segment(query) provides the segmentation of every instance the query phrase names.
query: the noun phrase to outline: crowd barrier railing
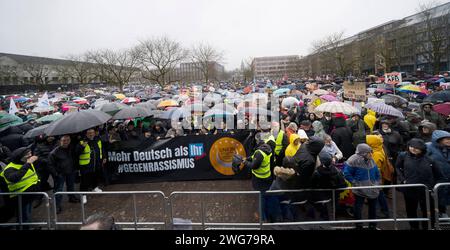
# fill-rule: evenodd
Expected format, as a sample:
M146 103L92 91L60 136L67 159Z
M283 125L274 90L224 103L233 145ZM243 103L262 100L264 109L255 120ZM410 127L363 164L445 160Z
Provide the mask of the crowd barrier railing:
M439 193L440 189L444 188L442 187L448 187L446 188L450 189L450 183L440 183L436 185L435 186L433 190L434 201L435 213L435 225L437 230L440 230L443 223L449 224L450 222L450 218L440 218L439 215L439 198L440 200ZM450 195L450 193L445 193L446 196ZM447 197L447 199L450 199L450 198Z
M22 193L0 193L1 196L8 196L15 195L14 199L17 199L17 210L16 210L18 222L14 223L7 222L5 223L0 223L0 226L6 226L4 227L12 226L16 226L20 229L23 229L23 226L46 226L50 231L51 227L51 223L50 202L50 198L48 194L44 192L26 192ZM31 196L35 197L37 196L44 199L44 204L46 208L46 221L30 222L24 222L22 213L23 205L23 196ZM32 199L35 200L37 199ZM8 204L11 205L13 204Z
M86 220L85 205L82 201L82 195L92 195L96 196L115 195L128 195L132 196L133 221L116 221L115 224L120 225L134 226L134 229L138 230L138 226L163 226L167 229L168 226L167 221L167 201L166 197L164 193L160 191L105 191L103 192L58 192L53 195L54 198L59 195L75 195L80 197L81 215L82 221L63 221L65 222L58 221L58 217L56 207L56 199L53 199L53 208L54 224L54 228L57 229L58 225L82 225ZM150 222L138 222L138 212L137 208L136 195L158 195L161 199L164 205L163 210L164 217L164 221Z

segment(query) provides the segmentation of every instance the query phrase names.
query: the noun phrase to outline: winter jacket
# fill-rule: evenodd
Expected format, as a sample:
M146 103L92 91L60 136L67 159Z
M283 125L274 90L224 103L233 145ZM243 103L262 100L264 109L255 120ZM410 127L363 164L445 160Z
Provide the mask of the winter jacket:
M312 189L338 189L347 187L343 174L334 166L325 167L322 165L317 168L313 174L311 182ZM312 192L310 198L313 201L320 201L324 200L331 199L332 195L331 191L322 191L324 192L318 191L320 192ZM340 192L336 192L336 198L339 193Z
M15 183L20 181L27 172L28 170L32 168L31 164L27 163L23 163L21 162L21 158L23 154L23 151L18 150L14 150L10 157L10 161L13 163L22 165L21 169L9 168L3 172L4 176L4 178L11 182ZM29 187L24 191L26 192L39 192L40 190L40 184L39 182Z
M375 125L375 124L377 120L376 116L376 112L373 111L369 109L368 111L367 109L367 113L364 117L364 121L365 123L369 128L371 133L372 132L373 132Z
M333 121L332 119L328 120L324 117L319 121L321 122L323 126L323 130L328 134L330 134L332 132L333 128Z
M4 146L0 143L0 161L4 162L5 163L6 163L8 158L11 156L11 152L8 147Z
M420 115L422 119L427 120L432 123L436 124L437 128L440 129L445 129L446 127L446 125L444 119L437 113L433 111L429 112L431 113L426 113L423 109L419 111L419 115ZM421 108L423 108L424 104L423 104Z
M432 138L432 142L427 144L427 156L433 160L436 165L440 168L443 175L446 181L450 181L450 148L444 148L439 145L438 141L446 137L450 137L450 133L445 131L437 130L433 132ZM450 204L450 190L448 187L440 189L447 192L443 195L439 194L439 197L443 205L444 204ZM442 198L445 195L446 198Z
M355 148L353 144L353 134L352 132L346 125L344 118L337 118L335 119L334 120L334 124L336 128L331 134L332 139L336 144L343 154L345 159L347 159L352 155L354 154L355 150Z
M358 187L365 186L363 187L375 186L380 185L381 176L379 171L373 159L367 160L362 157L362 156L355 154L346 161L344 165L344 176L353 186ZM372 199L376 199L378 197L380 189L376 188L370 189L356 189L351 191L356 195Z
M255 152L252 156L248 157L246 162L245 163L245 167L247 168L254 169L252 170L258 169L261 165L263 161L264 157L260 152L256 152L257 150L261 150L263 152L267 155L268 155L272 154L272 150L270 146L267 144L264 143L262 144L256 148ZM253 159L252 157L253 155Z
M97 141L100 139L96 138L95 137L93 141L89 140L86 139L86 141L89 145L91 153L91 156L89 164L83 167L82 170L80 167L80 171L83 175L83 173L90 173L98 171L102 166L102 160L107 158L104 144L102 147L102 158L100 158L100 150L98 146ZM74 153L74 157L75 163L77 170L79 167L79 161L80 157L84 150L84 147L78 142L75 147Z
M427 186L431 190L436 184L445 180L440 168L433 162L433 160L426 156L426 147L423 143L423 154L418 156L414 155L409 152L403 152L399 155L396 163L397 175L397 179L399 184L423 184ZM419 196L417 195L425 189L422 188L402 188L399 190L405 193L405 195L414 196Z
M40 163L37 165L42 166L47 166L48 164L48 157L51 151L57 146L56 142L50 143L49 143L46 141L45 141L37 144L33 154L39 157L38 162Z
M299 145L294 145L294 141L301 138L300 137L298 134L292 134L290 137L290 143L288 147L287 147L285 152L285 156L292 157L295 155L301 146L301 143L297 144Z
M325 131L323 126L321 122L319 121L315 121L312 125L313 129L315 133L314 136L317 137L322 138L320 139L325 139L325 137L327 134Z
M366 130L366 125L363 120L353 121L352 119L348 119L346 123L349 128L351 129L353 134L352 135L353 143L354 147L362 143L366 143L366 131L370 130L368 128L368 126Z
M55 176L60 175L67 175L72 173L75 172L75 161L73 155L73 150L72 146L70 146L66 149L61 147L62 146L57 146L49 155L49 168Z
M390 159L391 157L394 163L397 158L398 153L402 151L404 145L403 144L403 139L400 134L396 131L391 129L391 131L386 132L382 130L379 131L380 133L383 137L383 141L386 151L387 149L387 154Z
M297 174L296 183L294 184L296 189L306 189L311 187L311 178L316 166L317 157L322 150L324 146L323 140L313 137L312 137L308 143L302 145L295 155L294 154L294 159L296 163L296 167L294 169Z
M388 170L388 159L383 147L383 141L382 137L375 135L369 135L366 137L367 143L372 149L373 151L373 159L379 170L382 177L386 175L384 175ZM392 176L388 176L391 178L385 178L386 180L391 181L392 181Z
M11 133L13 134L9 134L0 136L0 143L7 147L12 151L13 151L19 148L28 146L28 145L22 134L16 133Z

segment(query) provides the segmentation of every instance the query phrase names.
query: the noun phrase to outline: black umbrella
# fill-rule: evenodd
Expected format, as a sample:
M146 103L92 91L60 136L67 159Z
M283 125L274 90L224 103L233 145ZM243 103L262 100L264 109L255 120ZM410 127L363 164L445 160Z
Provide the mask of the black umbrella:
M112 117L102 111L90 109L92 110L84 110L77 112L73 112L66 115L61 119L50 124L45 131L44 131L46 135L51 136L70 134L77 133L85 130L91 128L101 125L107 122Z
M444 91L440 91L432 94L426 97L423 102L439 103L443 103L450 102L450 90L446 90Z
M143 102L136 105L136 107L139 107L152 110L156 110L157 108L155 104L149 101L145 102Z
M95 108L97 110L99 110L106 113L110 115L114 115L115 114L121 110L125 108L126 108L130 107L125 104L119 103L104 103L106 104L102 104Z
M143 118L144 117L153 116L151 115L155 114L150 111L141 107L127 107L125 108L124 108L115 114L112 118L116 120L122 120L136 118L141 117Z
M389 105L397 106L398 107L404 104L408 104L408 100L402 97L397 95L387 94L382 96L381 99L385 100L385 103Z
M40 126L36 128L29 130L24 136L24 138L32 138L45 134L45 129L51 124L47 124Z
M173 109L166 111L162 111L155 113L154 117L156 118L163 119L171 119L172 116L177 109Z
M103 98L106 100L113 101L117 99L114 95L110 95Z
M150 96L150 99L156 100L161 98L163 97L159 94L154 94Z

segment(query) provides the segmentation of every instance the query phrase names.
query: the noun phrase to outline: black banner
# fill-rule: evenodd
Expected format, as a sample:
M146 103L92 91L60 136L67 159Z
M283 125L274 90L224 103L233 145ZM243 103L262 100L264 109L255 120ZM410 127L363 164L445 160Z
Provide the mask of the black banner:
M171 181L206 180L231 179L244 179L249 177L248 171L241 171L236 175L232 169L232 160L234 155L238 154L244 157L248 157L251 152L254 138L252 133L243 133L233 134L203 135L194 135L178 137L156 141L152 140L141 142L126 141L118 142L109 149L107 155L108 162L107 167L109 172L112 173L112 183L119 183L154 182Z

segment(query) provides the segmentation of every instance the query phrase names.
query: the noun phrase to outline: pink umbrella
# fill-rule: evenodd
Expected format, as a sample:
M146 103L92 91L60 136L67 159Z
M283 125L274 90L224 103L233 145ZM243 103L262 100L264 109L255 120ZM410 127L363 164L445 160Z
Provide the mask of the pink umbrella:
M80 105L89 104L89 102L87 100L83 99L76 99L78 100L74 100L73 102Z
M139 103L140 101L140 99L132 97L128 98L125 98L124 101L123 99L121 103L125 104L134 103Z
M448 103L438 104L440 105L434 105L433 108L434 111L445 116L449 116L450 114L450 102L446 102Z
M329 102L338 101L336 97L331 95L324 95L319 97L324 100Z

